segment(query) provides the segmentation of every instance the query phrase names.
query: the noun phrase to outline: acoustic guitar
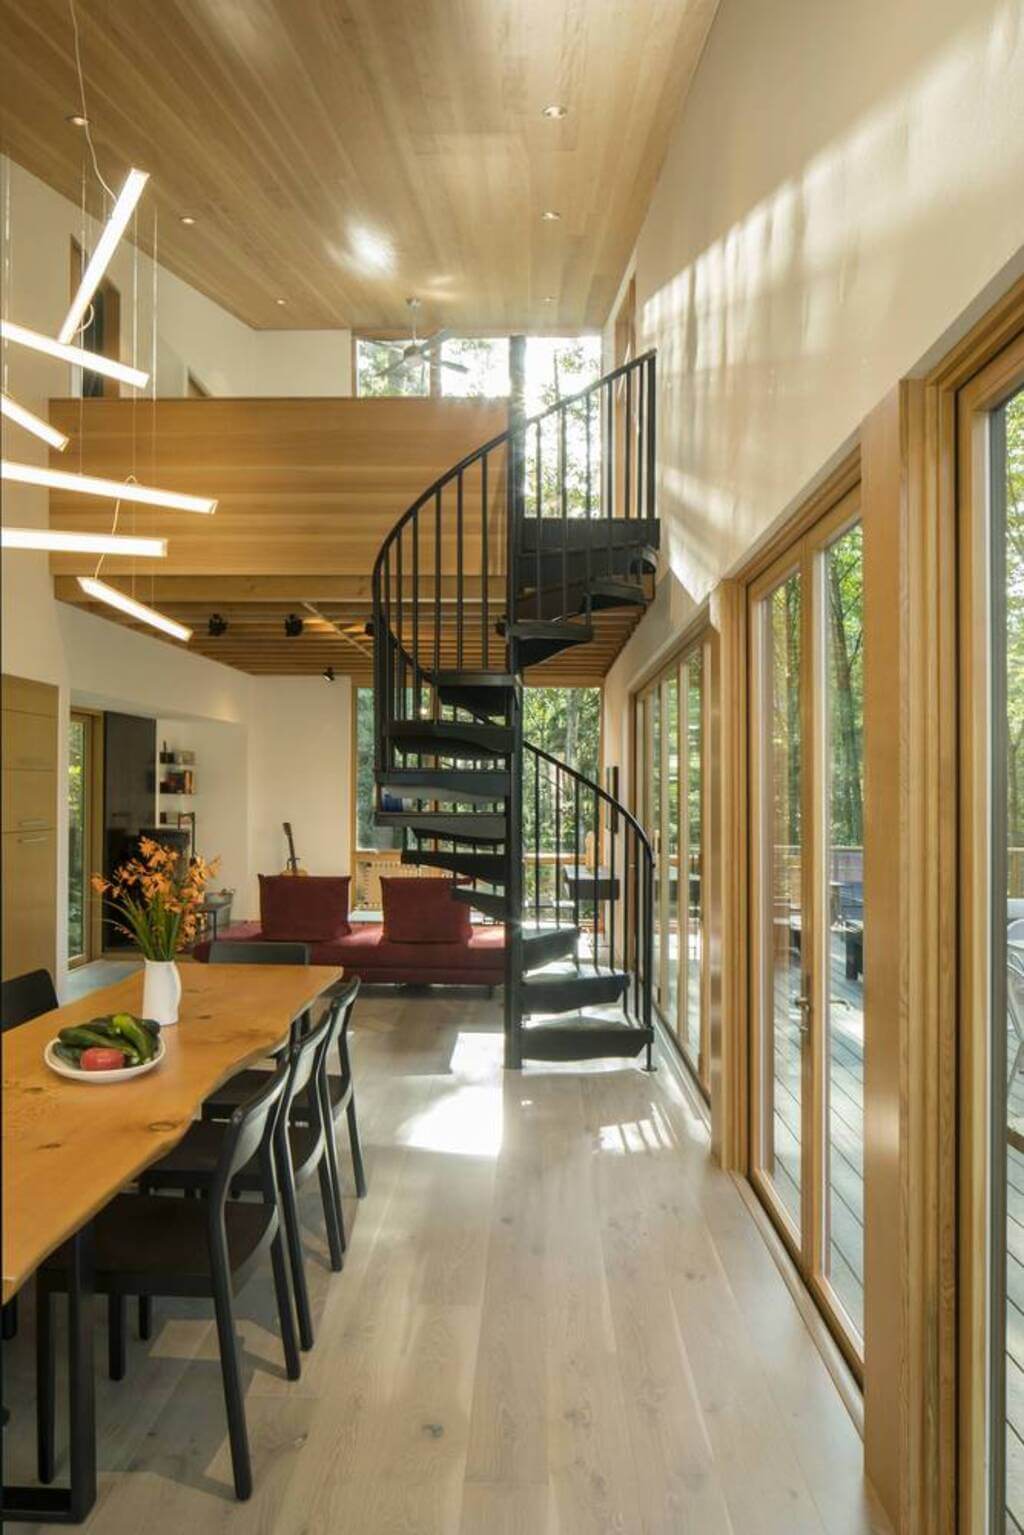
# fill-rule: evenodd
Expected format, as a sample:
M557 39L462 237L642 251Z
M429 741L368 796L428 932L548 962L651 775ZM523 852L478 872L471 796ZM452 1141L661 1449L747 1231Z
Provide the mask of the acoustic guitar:
M306 876L308 872L300 867L295 851L294 842L291 824L285 821L283 828L288 844L288 855L286 867L282 872L283 875L294 876Z

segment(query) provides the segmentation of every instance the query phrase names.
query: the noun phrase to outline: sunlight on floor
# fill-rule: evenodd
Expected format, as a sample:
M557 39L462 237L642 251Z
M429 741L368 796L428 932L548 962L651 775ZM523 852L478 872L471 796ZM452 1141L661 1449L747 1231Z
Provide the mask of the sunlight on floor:
M503 1037L500 1032L459 1032L450 1062L451 1075L459 1084L444 1092L439 1099L400 1127L397 1139L403 1144L420 1149L460 1156L496 1158L501 1151L503 1134L503 1109L501 1072Z

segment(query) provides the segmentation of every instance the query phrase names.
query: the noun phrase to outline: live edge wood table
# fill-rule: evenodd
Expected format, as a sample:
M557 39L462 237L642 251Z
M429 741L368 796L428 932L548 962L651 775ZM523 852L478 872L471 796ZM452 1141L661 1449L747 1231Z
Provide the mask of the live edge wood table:
M91 1223L96 1213L139 1174L181 1140L204 1099L238 1070L248 1067L288 1040L293 1025L344 972L338 967L183 965L179 1024L163 1032L167 1053L161 1065L134 1082L84 1086L57 1076L44 1064L43 1049L60 1028L115 1011L141 1012L142 972L3 1034L2 1198L2 1297L8 1301L49 1254L70 1238L69 1324L70 1480L66 1488L4 1486L0 1520L78 1523L87 1516L96 1498L96 1468Z

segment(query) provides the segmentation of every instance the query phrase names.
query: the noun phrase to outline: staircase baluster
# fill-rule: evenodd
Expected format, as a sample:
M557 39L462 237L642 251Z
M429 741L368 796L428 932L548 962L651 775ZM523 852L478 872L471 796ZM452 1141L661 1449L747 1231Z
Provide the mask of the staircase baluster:
M561 785L562 779L561 768L557 767L555 771L555 906L556 929L561 927L561 873L562 869L561 858Z
M441 523L442 511L442 494L439 487L435 495L434 582L434 622L433 667L435 679L441 668L441 651L440 646L441 624L441 585L442 551ZM433 717L435 721L439 718L439 699L436 681L432 690L433 702Z
M580 781L578 777L574 777L574 869L575 877L573 885L573 925L579 932L580 920L580 884L581 860Z
M647 457L647 515L652 521L655 516L656 430L656 387L655 360L653 352L649 357L646 367L648 374L647 384L648 392L648 419L646 425L647 439L646 443Z
M646 369L642 367L639 371L637 380L636 443L636 454L637 460L635 501L637 518L642 517L643 499L643 470L644 466L643 437L645 414L645 389Z
M592 456L591 443L593 390L586 395L586 464L585 468L586 484L586 515L589 523L592 517ZM588 531L585 541L585 556L586 582L589 591L592 580L592 559L591 540Z
M540 849L541 837L540 833L541 823L541 764L539 759L534 759L535 764L534 771L534 894L535 920L539 927L541 916L541 872Z
M625 382L624 460L624 515L628 520L631 514L631 475L633 420L632 391L632 371L626 373Z
M456 521L456 551L457 573L456 606L456 670L463 670L464 623L464 580L463 539L464 503L464 475L460 467L457 478Z
M616 843L617 829L615 811L607 807L609 854L609 932L608 936L609 954L609 969L615 971L615 926L617 894L616 889Z
M419 508L413 514L411 525L412 553L412 589L411 593L412 617L412 660L414 695L413 717L420 718L420 674L419 651L419 602L420 592L419 569Z
M562 535L562 596L561 615L564 619L569 616L568 592L568 494L566 452L566 429L567 409L563 409L560 414L559 458L561 531Z
M541 424L538 420L535 429L535 488L536 522L536 615L539 621L542 616L542 505L542 451Z
M482 500L481 523L482 610L482 668L485 672L489 666L489 559L488 536L489 513L488 496L488 456L485 452L481 460L481 496Z

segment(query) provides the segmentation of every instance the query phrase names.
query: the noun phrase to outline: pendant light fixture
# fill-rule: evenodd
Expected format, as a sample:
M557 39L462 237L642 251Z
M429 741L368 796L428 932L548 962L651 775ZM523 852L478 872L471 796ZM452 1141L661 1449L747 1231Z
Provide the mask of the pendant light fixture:
M133 168L129 172L106 225L83 274L79 286L57 338L60 344L68 344L75 335L133 213L148 179L148 173Z
M77 493L107 497L123 501L209 515L215 511L217 504L215 499L194 496L116 480L68 472L3 459L0 463L0 478L6 481L40 486Z
M186 642L192 638L192 630L102 581L94 577L80 577L77 582L86 594L177 639Z
M67 363L93 371L138 388L144 388L149 378L149 373L79 347L65 344L9 320L1 320L0 325L0 339L27 347L54 357Z
M166 539L144 536L67 531L55 529L4 527L0 531L0 547L7 549L38 550L54 553L79 553L131 557L166 558L167 544Z
M58 451L64 451L69 440L66 435L6 394L0 394L0 413L5 417L47 443Z

